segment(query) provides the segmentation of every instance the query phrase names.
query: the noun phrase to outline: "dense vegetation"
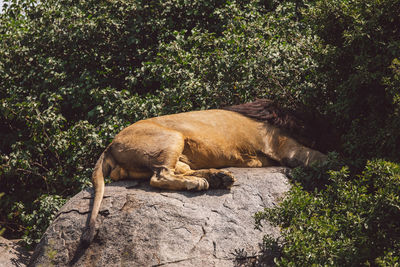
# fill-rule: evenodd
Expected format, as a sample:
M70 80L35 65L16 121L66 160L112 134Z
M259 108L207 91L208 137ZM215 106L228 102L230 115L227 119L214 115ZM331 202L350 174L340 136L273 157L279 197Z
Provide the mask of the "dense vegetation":
M264 240L265 255L276 255L275 262L278 266L311 266L315 265L328 266L398 266L400 259L400 165L382 160L369 161L360 175L355 176L350 174L349 169L345 166L336 171L332 170L327 171L328 167L337 169L338 165L337 159L332 159L324 166L320 167L320 174L326 181L327 187L321 190L306 191L299 183L294 186L279 207L265 210L256 214L256 224L260 227L263 220L268 220L274 225L282 227L282 238L276 239L266 236ZM294 172L294 178L312 178L316 174L315 170L302 171Z
M71 196L90 185L90 175L97 157L115 134L128 124L147 117L196 109L205 109L246 102L259 97L271 98L290 108L311 111L327 122L331 133L325 140L328 148L336 151L331 160L322 166L295 170L292 178L297 182L280 207L257 214L257 223L266 218L282 228L284 241L266 241L277 250L275 262L281 265L311 264L344 265L390 265L400 258L400 201L399 197L400 127L400 0L294 0L186 1L97 0L79 1L51 0L47 1L22 0L8 2L0 17L0 221L5 237L22 237L28 246L35 244L60 206Z

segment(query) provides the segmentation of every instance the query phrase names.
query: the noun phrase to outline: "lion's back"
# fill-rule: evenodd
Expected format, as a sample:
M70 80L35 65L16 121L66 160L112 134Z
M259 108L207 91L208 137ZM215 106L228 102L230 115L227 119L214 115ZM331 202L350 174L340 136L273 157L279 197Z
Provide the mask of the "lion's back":
M244 154L249 155L254 154L254 147L261 147L263 144L262 134L260 132L260 123L234 112L223 110L207 110L205 111L197 111L168 115L149 119L149 121L159 124L166 128L182 133L185 139L185 148L183 152L183 156L188 158L194 168L200 168L204 165L209 166L212 162L214 167L221 167L228 164L231 165L235 162L240 162L244 160L242 157Z

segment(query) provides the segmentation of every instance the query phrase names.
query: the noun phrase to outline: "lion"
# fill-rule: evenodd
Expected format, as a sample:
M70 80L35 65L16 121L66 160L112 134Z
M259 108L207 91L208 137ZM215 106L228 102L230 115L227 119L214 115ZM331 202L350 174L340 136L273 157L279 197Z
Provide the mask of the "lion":
M171 190L206 190L210 188L224 188L229 189L236 180L231 173L219 168L232 167L264 167L273 166L278 164L290 167L311 165L311 163L325 160L326 155L302 144L290 135L290 130L300 132L305 129L296 116L279 108L272 101L263 99L251 103L229 107L230 108L187 112L151 118L139 121L125 128L117 134L112 142L103 152L95 165L92 177L95 195L88 225L82 237L83 243L87 246L91 243L94 237L96 220L104 193L104 177L108 176L115 181L123 179L150 179L150 185L154 187Z

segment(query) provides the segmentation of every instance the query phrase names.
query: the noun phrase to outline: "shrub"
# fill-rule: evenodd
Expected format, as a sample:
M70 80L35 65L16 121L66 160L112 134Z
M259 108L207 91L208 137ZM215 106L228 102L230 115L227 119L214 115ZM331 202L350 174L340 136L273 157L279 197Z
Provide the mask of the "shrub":
M44 194L39 197L33 204L34 207L32 213L27 213L23 202L18 202L14 204L13 208L14 212L19 214L19 217L25 227L23 238L24 242L29 246L31 246L39 242L42 235L48 226L48 222L53 220L57 212L67 200L57 195L46 195Z
M329 114L332 121L332 127L337 128L342 138L342 151L350 158L358 160L361 167L366 160L374 157L390 159L396 161L400 161L400 136L397 130L400 125L399 108L398 71L399 67L397 63L400 55L400 18L397 11L400 7L400 0L381 1L377 0L369 1L358 0L352 1L324 1L309 1L308 8L304 8L302 13L305 24L309 25L320 39L325 50L315 50L313 57L318 63L317 74L323 77L327 92L321 106L317 101L313 103ZM397 83L397 90L393 87Z
M156 57L152 61L145 62L144 67L138 74L141 79L157 80L160 85L160 96L165 104L166 112L175 112L179 108L186 110L214 108L223 105L236 104L250 101L257 97L266 97L275 99L281 102L284 106L297 107L303 104L299 97L303 92L316 91L324 85L310 79L317 66L314 60L310 56L316 42L315 37L306 35L307 31L296 19L295 11L296 7L295 3L288 2L270 12L260 8L256 1L252 1L248 4L240 5L236 2L231 2L227 5L215 10L214 13L225 19L226 23L222 27L223 31L219 34L195 26L192 30L174 31L174 38L169 42L161 43Z
M257 213L255 217L258 226L265 219L280 227L283 238L281 242L280 255L274 260L278 266L300 266L325 265L344 266L367 265L392 266L392 263L398 262L400 255L400 192L400 165L382 160L368 161L362 174L356 177L349 175L349 169L345 167L338 171L329 171L330 184L323 190L307 192L299 184L294 185L280 206Z

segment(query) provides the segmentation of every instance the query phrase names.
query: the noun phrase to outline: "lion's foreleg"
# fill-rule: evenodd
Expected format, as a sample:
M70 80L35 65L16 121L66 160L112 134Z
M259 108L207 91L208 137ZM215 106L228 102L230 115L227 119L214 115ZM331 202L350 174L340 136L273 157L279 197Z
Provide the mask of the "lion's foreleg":
M304 166L308 166L312 163L317 162L321 162L327 159L325 155L318 151L311 149L300 144L292 138L285 138L283 142L280 146L280 150L277 154L279 155L279 161L284 165L291 167Z
M320 152L307 147L302 145L294 139L284 134L278 129L272 129L270 133L266 146L266 154L283 165L290 167L307 166L314 162L320 162L326 160L326 156Z
M318 151L305 147L300 145L300 146L293 149L288 153L283 155L281 161L281 163L287 166L291 167L304 166L308 166L313 163L318 162L322 162L326 160L327 156Z

